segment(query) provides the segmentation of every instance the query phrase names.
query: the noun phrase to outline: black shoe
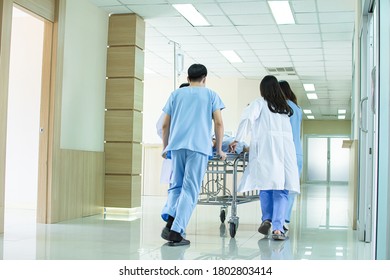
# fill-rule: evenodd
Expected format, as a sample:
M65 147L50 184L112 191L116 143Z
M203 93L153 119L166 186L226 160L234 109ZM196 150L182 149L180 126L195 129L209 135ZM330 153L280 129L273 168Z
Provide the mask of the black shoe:
M270 227L271 229L271 222L269 220L265 220L265 222L264 220L258 229L258 232L264 235L269 235Z
M171 230L168 235L168 236L167 240L170 241L166 244L169 246L180 246L189 245L190 243L190 241L183 238L178 232Z
M161 237L166 240L169 241L168 236L170 232L170 229L168 227L164 227L161 233Z

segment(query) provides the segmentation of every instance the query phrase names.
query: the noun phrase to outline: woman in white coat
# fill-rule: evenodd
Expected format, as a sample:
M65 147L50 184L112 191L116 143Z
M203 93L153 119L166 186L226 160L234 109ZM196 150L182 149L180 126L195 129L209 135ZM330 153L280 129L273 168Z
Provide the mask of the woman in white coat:
M277 79L273 76L269 75L264 77L260 84L260 97L253 101L244 111L241 117L235 140L230 146L233 152L238 142L243 140L250 133L251 137L248 167L246 168L238 188L239 192L254 190L260 190L260 202L262 213L262 222L258 230L261 234L268 235L272 225L272 237L276 240L284 240L285 238L283 227L289 192L299 193L300 191L296 156L291 127L289 118L293 113L284 96Z

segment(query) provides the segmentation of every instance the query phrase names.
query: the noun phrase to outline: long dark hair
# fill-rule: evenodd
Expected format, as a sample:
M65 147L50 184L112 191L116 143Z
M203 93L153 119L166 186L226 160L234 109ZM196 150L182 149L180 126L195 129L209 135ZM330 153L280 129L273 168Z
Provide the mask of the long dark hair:
M292 90L288 82L283 80L282 80L278 82L284 94L287 99L292 101L293 102L297 105L298 105L297 98L293 91Z
M293 111L291 107L287 103L286 99L276 77L270 75L266 75L263 79L260 84L260 91L261 95L267 102L269 110L274 113L285 114L289 116L293 116Z

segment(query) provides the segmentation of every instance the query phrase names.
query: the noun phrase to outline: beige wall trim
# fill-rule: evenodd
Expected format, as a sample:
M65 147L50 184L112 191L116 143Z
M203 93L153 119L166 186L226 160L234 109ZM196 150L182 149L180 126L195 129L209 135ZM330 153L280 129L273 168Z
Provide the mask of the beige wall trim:
M56 0L14 0L14 4L15 3L29 11L30 11L34 14L38 15L52 22L54 22L55 18L55 14Z
M7 118L8 96L9 73L10 57L11 25L12 27L12 0L0 0L0 233L4 233L4 221L5 177L6 150L7 128Z

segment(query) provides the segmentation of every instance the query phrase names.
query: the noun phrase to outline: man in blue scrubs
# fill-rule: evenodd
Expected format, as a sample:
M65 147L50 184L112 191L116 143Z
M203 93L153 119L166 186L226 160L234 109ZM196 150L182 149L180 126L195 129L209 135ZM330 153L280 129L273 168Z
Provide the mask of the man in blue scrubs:
M187 80L191 84L187 87L180 88L172 92L163 110L166 114L163 124L163 158L167 152L171 153L173 171L168 192L168 199L161 216L167 223L160 236L169 241L167 245L176 246L191 244L183 236L193 211L197 203L199 192L209 159L212 155L212 124L214 120L214 131L216 138L216 153L224 160L227 156L222 150L222 143L224 132L221 110L225 107L217 93L205 87L207 72L206 66L199 64L194 64L189 67Z

